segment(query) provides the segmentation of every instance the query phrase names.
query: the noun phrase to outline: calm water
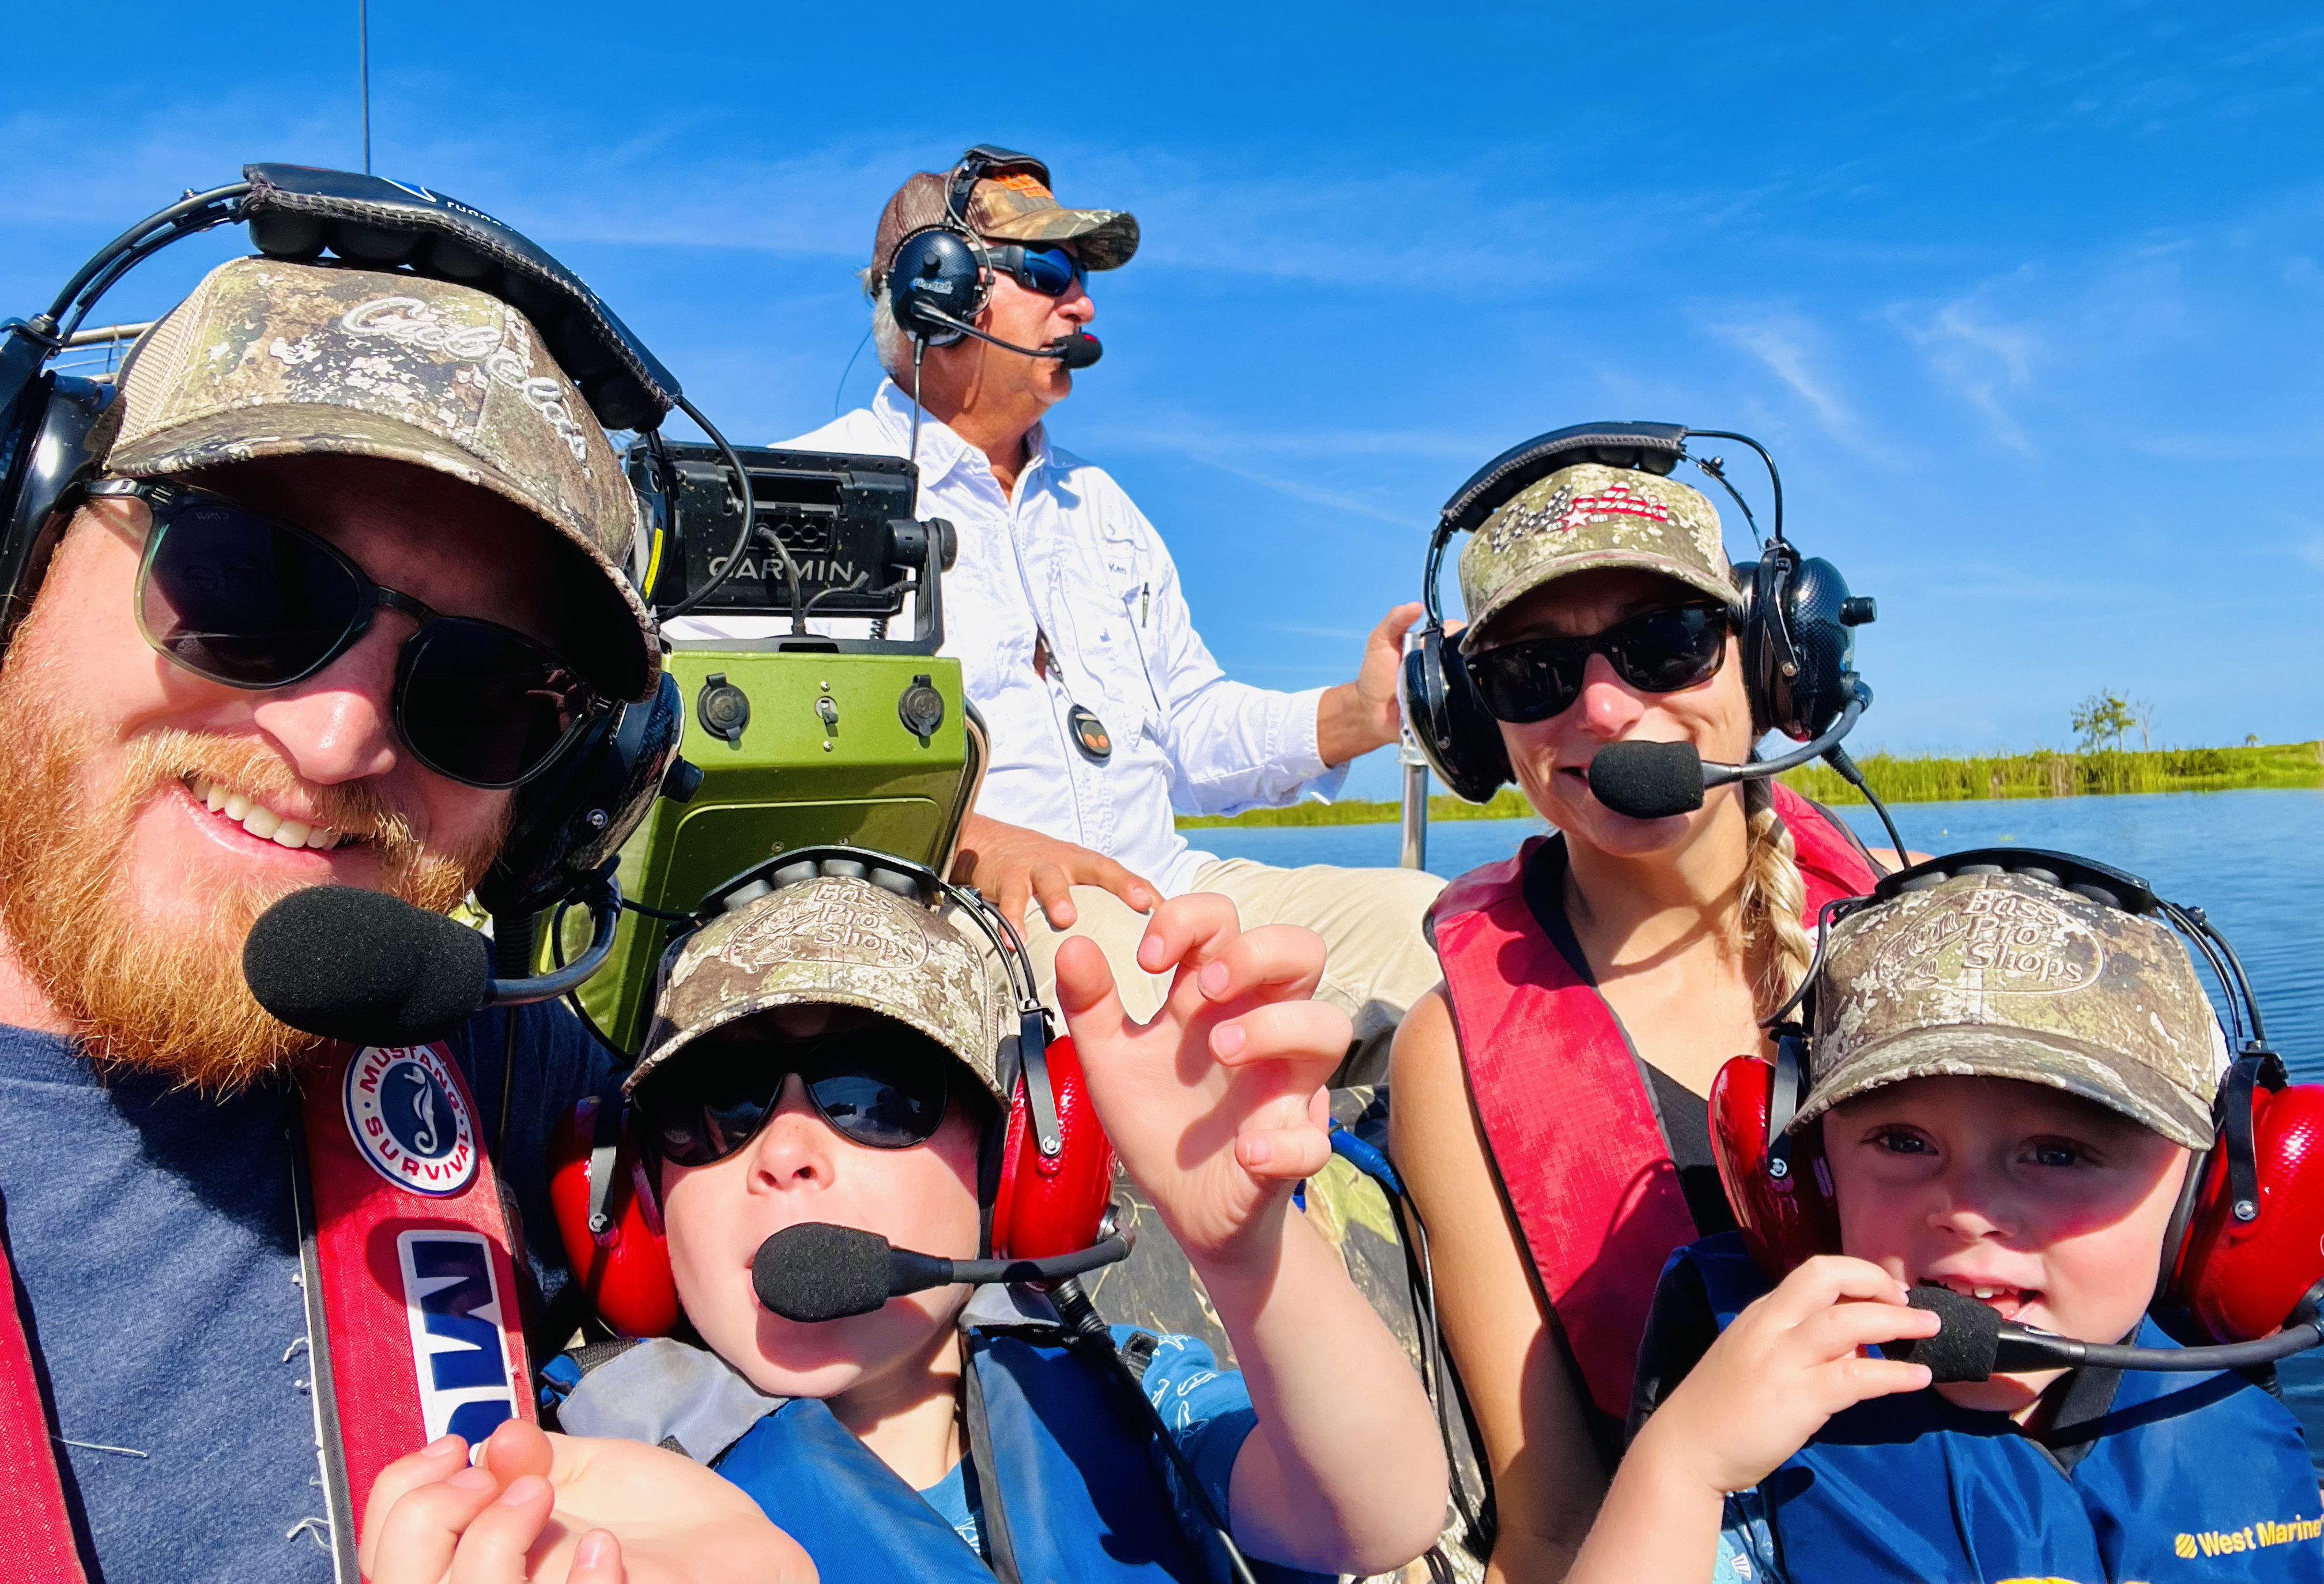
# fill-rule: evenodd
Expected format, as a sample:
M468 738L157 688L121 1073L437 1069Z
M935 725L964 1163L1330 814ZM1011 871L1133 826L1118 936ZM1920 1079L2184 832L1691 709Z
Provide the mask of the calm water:
M2236 947L2253 980L2270 1036L2297 1081L2324 1082L2324 792L2307 790L2245 791L1903 805L1892 811L1908 844L1929 852L2016 843L2082 854L2137 873L2174 901L2203 907ZM1391 865L1397 861L1399 840L1395 825L1213 830L1187 833L1196 845L1213 853L1277 864ZM1510 853L1538 821L1440 823L1429 831L1429 868L1448 876ZM2287 1398L2307 1426L2310 1448L2324 1454L2324 1352L2293 1360L2282 1369ZM1840 810L1868 844L1887 844L1868 807Z

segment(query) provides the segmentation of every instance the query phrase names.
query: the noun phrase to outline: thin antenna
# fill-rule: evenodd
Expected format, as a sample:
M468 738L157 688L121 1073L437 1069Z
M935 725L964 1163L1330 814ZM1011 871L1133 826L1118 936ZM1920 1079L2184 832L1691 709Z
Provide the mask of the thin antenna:
M367 175L372 174L372 148L368 60L367 0L358 0L359 43L359 64L361 86L363 154L363 170Z

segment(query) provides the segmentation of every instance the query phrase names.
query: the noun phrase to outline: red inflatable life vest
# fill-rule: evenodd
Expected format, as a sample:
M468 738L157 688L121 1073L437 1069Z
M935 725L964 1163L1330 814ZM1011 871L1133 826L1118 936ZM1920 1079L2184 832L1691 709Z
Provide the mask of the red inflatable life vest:
M318 1434L337 1576L355 1579L355 1524L373 1481L386 1464L451 1430L477 1444L505 1418L534 1418L509 1221L474 1099L451 1052L443 1045L337 1050L302 1080L303 1156L295 1188ZM56 1584L84 1579L17 1292L1 1245L0 1350L0 1584Z
M1526 904L1523 875L1545 837L1535 837L1513 857L1468 872L1447 886L1428 914L1470 1091L1493 1165L1519 1229L1529 1261L1596 1406L1618 1423L1627 1414L1638 1348L1656 1281L1670 1253L1698 1237L1638 1064L1618 1018L1597 989L1577 974ZM1806 894L1803 920L1811 930L1825 901L1868 892L1877 876L1851 836L1819 807L1779 784L1772 788L1775 810L1792 834Z

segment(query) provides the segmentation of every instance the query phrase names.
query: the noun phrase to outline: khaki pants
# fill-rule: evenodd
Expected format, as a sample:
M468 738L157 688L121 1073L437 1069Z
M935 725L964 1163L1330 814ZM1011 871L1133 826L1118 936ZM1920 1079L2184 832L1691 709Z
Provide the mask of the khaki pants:
M1328 960L1316 998L1345 1010L1355 1025L1354 1042L1334 1085L1384 1082L1389 1045L1405 1010L1442 978L1439 964L1421 931L1421 919L1445 881L1421 870L1312 866L1283 870L1240 858L1213 861L1197 872L1192 890L1222 893L1234 902L1243 928L1279 923L1305 926L1324 940ZM1141 1020L1153 1016L1167 992L1169 978L1145 972L1135 962L1135 951L1150 920L1099 887L1077 886L1071 891L1078 919L1063 933L1050 928L1038 903L1029 907L1023 928L1044 1002L1056 1011L1054 957L1064 938L1088 935L1104 951L1129 1014Z

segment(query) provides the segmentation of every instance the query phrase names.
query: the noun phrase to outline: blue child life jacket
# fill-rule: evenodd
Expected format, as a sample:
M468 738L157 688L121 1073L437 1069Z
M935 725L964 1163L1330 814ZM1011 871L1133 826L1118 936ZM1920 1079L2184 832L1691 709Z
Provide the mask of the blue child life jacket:
M573 1433L625 1435L684 1450L739 1486L809 1555L825 1584L907 1579L936 1584L1223 1584L1229 1576L1222 1546L1204 1533L1199 1517L1105 1366L1065 1348L1055 1327L964 1327L967 1441L980 1494L990 1567L930 1504L838 1421L822 1400L764 1397L707 1351L663 1338L647 1341L562 1392L559 1423ZM1255 1420L1248 1409L1212 1419L1197 1443L1181 1442L1222 1511L1232 1459ZM1329 1578L1251 1560L1257 1577L1284 1584ZM1163 1343L1199 1352L1207 1365L1207 1350L1190 1339L1167 1338ZM545 1375L574 1377L569 1358L560 1358ZM1114 1326L1118 1345L1141 1334Z
M1842 1412L1758 1487L1784 1576L1794 1584L1884 1579L2087 1584L2159 1584L2181 1579L2324 1580L2324 1501L2297 1421L2270 1393L2237 1374L2084 1370L2069 1385L2058 1423L2043 1441L2023 1432L2006 1414L1958 1408L1933 1390L1868 1400ZM1732 1231L1674 1252L1665 1280L1683 1263L1700 1276L1720 1330L1771 1285ZM2147 1319L2135 1338L2139 1347L2178 1346Z

